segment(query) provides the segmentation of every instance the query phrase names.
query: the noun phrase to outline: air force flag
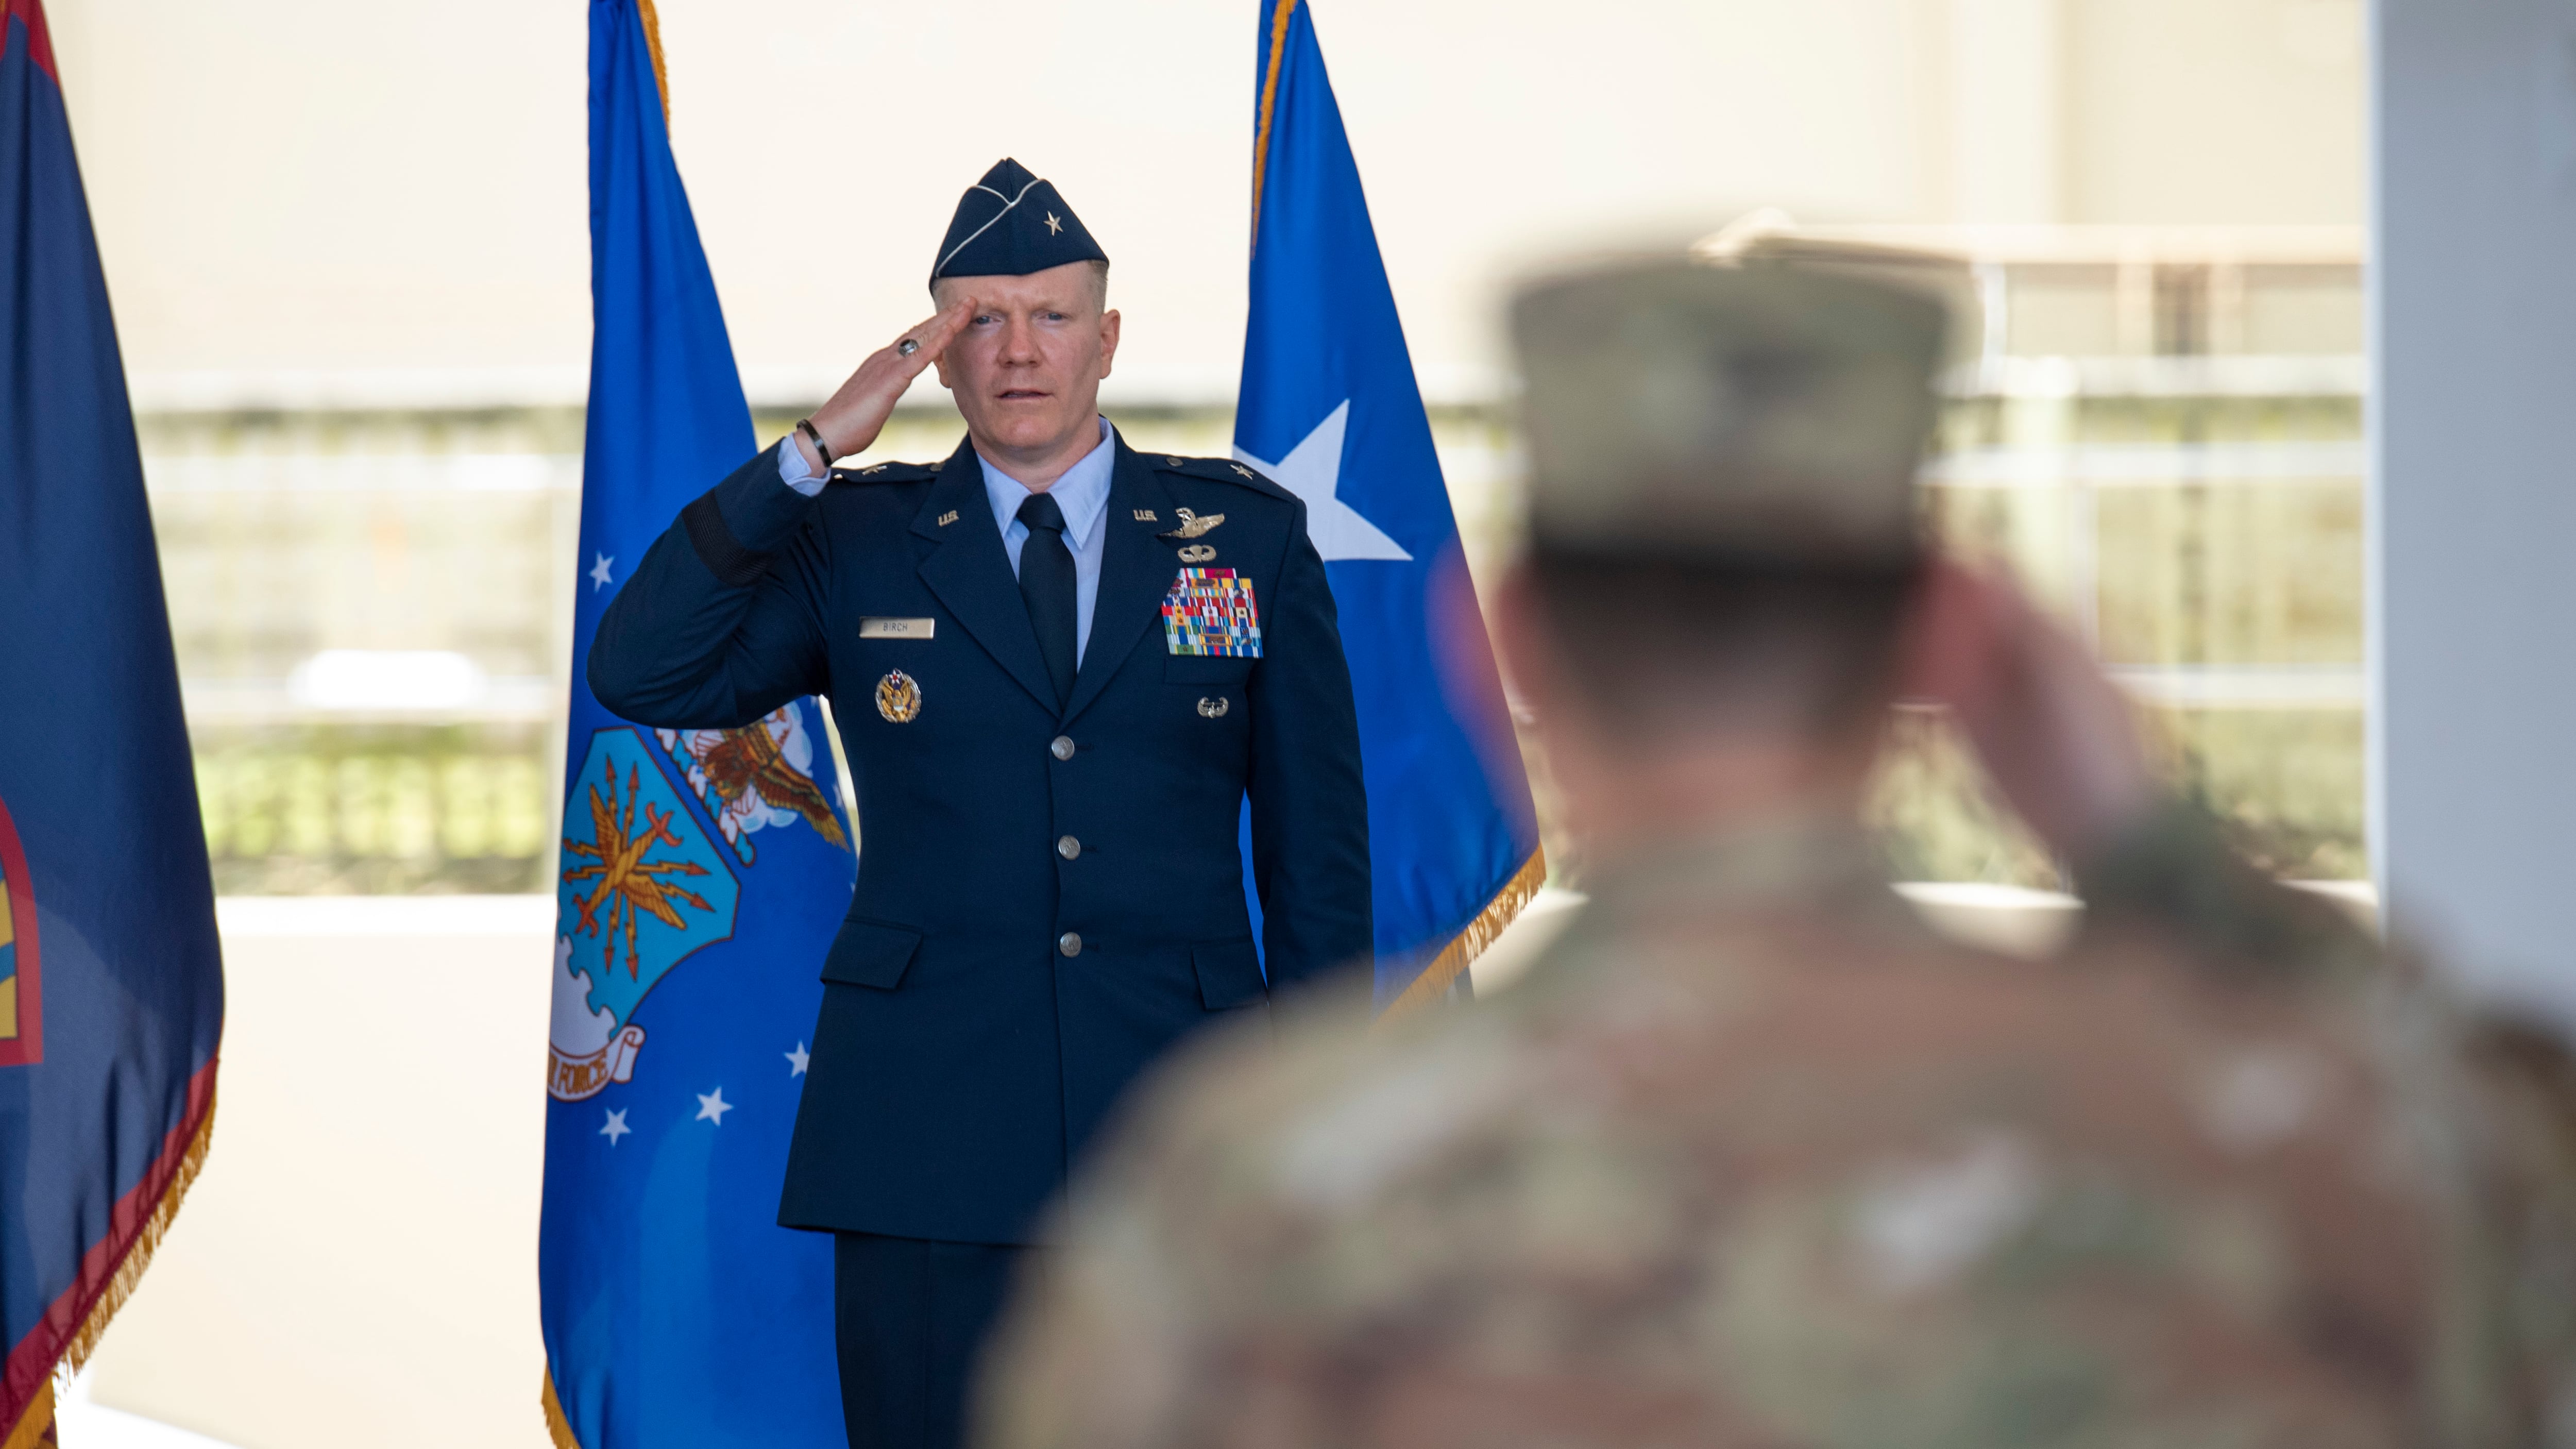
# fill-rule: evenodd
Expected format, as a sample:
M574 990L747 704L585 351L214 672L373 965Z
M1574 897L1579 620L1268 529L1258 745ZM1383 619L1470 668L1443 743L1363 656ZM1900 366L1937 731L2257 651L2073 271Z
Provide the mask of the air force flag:
M595 339L585 453L549 1055L545 1175L539 1258L548 1419L559 1449L646 1449L717 1444L820 1446L844 1443L831 1329L831 1240L776 1225L779 1190L821 990L815 970L847 904L856 866L819 708L805 698L739 730L656 730L614 718L588 691L585 660L601 614L671 517L754 450L750 419L713 281L668 142L649 0L590 0L590 155Z
M1310 535L1327 566L1357 700L1369 800L1379 1002L1392 1009L1438 997L1538 888L1544 876L1531 800L1480 623L1443 477L1349 144L1305 0L1264 0L1258 44L1250 304L1234 452L1306 501ZM1467 643L1435 661L1435 629Z

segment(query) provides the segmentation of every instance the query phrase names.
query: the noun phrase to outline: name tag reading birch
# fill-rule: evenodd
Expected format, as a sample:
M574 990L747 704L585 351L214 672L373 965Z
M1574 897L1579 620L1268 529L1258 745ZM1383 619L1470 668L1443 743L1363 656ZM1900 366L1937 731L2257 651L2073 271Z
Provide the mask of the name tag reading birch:
M1263 651L1252 581L1238 577L1234 569L1184 568L1178 574L1162 604L1169 654L1259 658Z
M936 620L930 617L861 617L859 637L863 639L912 639L927 640L933 638Z

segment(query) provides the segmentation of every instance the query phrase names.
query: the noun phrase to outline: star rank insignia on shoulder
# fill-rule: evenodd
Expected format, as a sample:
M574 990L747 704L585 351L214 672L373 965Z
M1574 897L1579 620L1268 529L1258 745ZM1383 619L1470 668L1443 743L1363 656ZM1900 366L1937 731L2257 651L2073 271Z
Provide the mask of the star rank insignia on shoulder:
M938 465L890 461L845 468L833 468L828 475L831 483L860 484L922 481L937 476Z
M1161 470L1195 478L1247 486L1257 491L1284 495L1285 491L1272 478L1246 463L1226 458L1193 458L1164 454L1156 464Z

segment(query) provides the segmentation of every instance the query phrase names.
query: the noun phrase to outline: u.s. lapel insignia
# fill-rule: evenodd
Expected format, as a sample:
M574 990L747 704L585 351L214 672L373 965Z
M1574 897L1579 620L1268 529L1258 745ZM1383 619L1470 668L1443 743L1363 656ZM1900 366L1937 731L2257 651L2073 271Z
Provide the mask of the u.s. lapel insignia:
M1151 509L1136 509L1131 512L1133 520L1139 522L1159 522L1156 512Z
M939 516L936 520L937 526L944 527L955 522L960 515L957 510L950 510Z
M1177 469L1185 466L1186 460L1180 456L1167 456L1167 463L1169 467Z
M1181 521L1180 527L1158 535L1163 538L1186 540L1198 538L1219 526L1226 520L1222 513L1203 516L1196 515L1188 508L1176 508L1175 513Z
M874 700L879 713L888 722L900 724L910 722L918 716L922 705L922 693L916 681L899 670L891 672L877 683Z
M1217 552L1212 546L1201 544L1192 544L1182 547L1178 552L1179 560L1187 564L1202 564L1213 561L1217 556Z
M1213 719L1225 717L1230 708L1230 697L1219 697L1215 698L1201 697L1197 702L1197 713L1204 718Z

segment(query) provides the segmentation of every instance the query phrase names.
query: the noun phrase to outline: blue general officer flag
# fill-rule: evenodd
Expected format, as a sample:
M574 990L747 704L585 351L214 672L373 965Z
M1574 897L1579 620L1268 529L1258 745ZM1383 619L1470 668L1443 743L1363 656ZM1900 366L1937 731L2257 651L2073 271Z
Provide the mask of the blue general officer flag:
M810 697L737 730L651 730L607 714L585 685L589 643L618 586L677 512L753 452L750 418L713 282L670 147L649 0L592 0L590 7L590 167L594 321L553 982L540 1269L548 1417L559 1444L594 1449L695 1449L710 1444L838 1445L844 1441L832 1336L830 1239L777 1227L777 1202L820 989L816 967L848 902L856 865L820 711Z
M52 1370L84 1354L135 1280L207 1149L224 1001L211 883L150 516L116 334L40 0L0 1L0 445L0 1351L0 1444L50 1442Z
M1536 891L1545 876L1527 783L1485 637L1429 425L1351 150L1304 0L1265 0L1258 47L1250 304L1235 437L1235 454L1300 495L1333 590L1358 708L1369 804L1379 1001L1392 1009L1436 997Z

